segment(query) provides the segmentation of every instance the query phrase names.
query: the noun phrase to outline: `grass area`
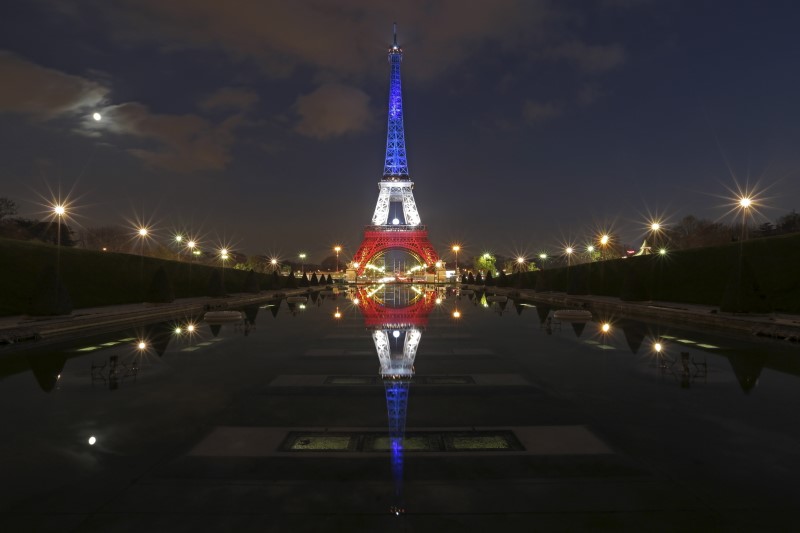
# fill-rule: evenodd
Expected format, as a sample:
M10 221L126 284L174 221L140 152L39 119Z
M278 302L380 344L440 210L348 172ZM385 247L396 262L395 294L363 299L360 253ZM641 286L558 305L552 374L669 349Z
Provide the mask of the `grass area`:
M764 297L767 309L771 311L800 314L800 275L796 272L800 261L800 234L756 239L723 246L669 252L666 256L652 255L605 261L528 273L524 285L542 290L567 291L568 286L580 285L588 294L614 296L639 292L639 299L689 303L718 306L722 303L726 290L730 290L740 261L744 259L752 268L759 291ZM516 276L509 276L508 286L516 285ZM634 277L637 281L635 289L631 287Z
M66 247L60 247L60 276L69 293L74 309L117 304L142 302L155 274L159 267L164 267L172 284L176 298L206 295L209 280L213 271L219 268L185 262L170 261L127 254L92 251ZM47 265L55 266L57 261L57 247L39 242L0 239L0 316L23 314L36 290L41 273ZM230 292L243 292L247 272L226 268L224 274L225 287ZM258 275L260 288L268 288L271 277L266 275Z

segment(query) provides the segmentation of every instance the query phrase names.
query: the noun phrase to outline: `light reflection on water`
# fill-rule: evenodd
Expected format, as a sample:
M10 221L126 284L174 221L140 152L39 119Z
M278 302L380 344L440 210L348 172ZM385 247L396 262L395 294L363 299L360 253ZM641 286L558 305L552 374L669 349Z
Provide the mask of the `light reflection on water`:
M671 417L684 416L699 421L722 425L729 409L748 409L746 423L766 426L770 432L780 431L786 406L797 400L800 371L795 346L692 331L632 319L594 314L591 321L557 320L547 305L425 286L390 285L358 287L342 293L313 293L307 300L281 301L242 309L239 320L208 323L197 317L149 325L64 346L0 356L0 402L19 406L5 430L20 435L18 447L4 434L6 452L41 454L43 465L62 460L63 450L73 452L93 439L93 453L135 457L162 439L174 446L203 437L180 426L190 419L194 425L255 425L289 427L384 427L389 441L371 440L388 454L393 489L388 507L396 514L407 509L406 472L413 457L445 442L419 430L406 440L406 427L439 427L510 426L516 415L527 424L539 406L515 405L500 411L482 411L481 375L517 375L523 383L594 413L604 439L626 439L624 425L599 410L605 405L631 405L631 413L619 412L619 418L633 424L636 409L657 412L665 429L680 431ZM264 393L275 378L298 374L340 375L341 386L326 401L333 405L359 387L382 387L381 422L365 413L376 413L375 395L367 397L373 404L349 411L323 405L305 405L290 394L262 412L255 403L236 404L238 397ZM30 477L38 483L22 488L27 495L50 489L45 475L32 473L37 465L15 467L10 479ZM474 396L472 411L454 403L445 415L440 409L440 391L457 391L459 401ZM497 436L459 436L454 442L502 442ZM69 481L86 467L75 464L57 482ZM786 438L797 439L797 430L787 429ZM362 379L378 374L380 382ZM308 394L314 398L320 391L310 388Z

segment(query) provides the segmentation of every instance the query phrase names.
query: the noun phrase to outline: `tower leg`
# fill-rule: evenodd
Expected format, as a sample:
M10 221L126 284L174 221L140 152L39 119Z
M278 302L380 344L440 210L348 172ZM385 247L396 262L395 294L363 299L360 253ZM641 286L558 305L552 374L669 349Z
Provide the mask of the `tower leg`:
M381 186L378 199L372 221L372 225L386 225L387 223L389 214L391 197L391 190L387 187Z

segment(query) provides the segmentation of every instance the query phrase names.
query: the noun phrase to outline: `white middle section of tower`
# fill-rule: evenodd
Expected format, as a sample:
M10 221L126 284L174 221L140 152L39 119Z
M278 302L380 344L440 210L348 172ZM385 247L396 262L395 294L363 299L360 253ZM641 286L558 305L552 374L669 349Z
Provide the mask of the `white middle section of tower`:
M405 335L402 352L398 353L392 353L390 340L389 338L390 330L377 330L373 331L372 335L380 363L380 371L383 376L390 376L413 375L413 371L414 363L418 347L421 340L421 331L415 328L403 328Z
M380 188L378 200L372 220L372 225L391 225L389 222L390 206L391 202L402 202L403 212L406 225L416 226L421 223L420 215L417 210L413 195L413 182L409 181L382 181L378 183Z

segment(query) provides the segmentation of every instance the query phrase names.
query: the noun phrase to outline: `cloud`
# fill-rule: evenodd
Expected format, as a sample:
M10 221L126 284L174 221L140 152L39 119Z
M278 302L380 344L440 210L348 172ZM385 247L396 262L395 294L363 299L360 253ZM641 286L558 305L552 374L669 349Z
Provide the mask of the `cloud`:
M248 110L259 101L259 97L257 93L251 90L229 87L225 87L220 89L200 102L199 104L201 108L208 111L222 109L232 109L245 111Z
M541 103L530 100L526 100L523 104L523 108L522 113L525 120L530 123L542 122L558 116L563 112L560 107L552 103Z
M415 68L408 74L419 79L440 78L448 69L468 61L482 44L496 43L508 48L544 41L555 33L566 15L549 0L493 0L490 8L482 0L436 0L404 3L401 8L396 1L378 0L356 0L287 2L282 0L246 0L225 4L215 0L141 0L122 2L95 2L95 8L105 13L113 37L129 43L156 42L165 50L200 48L223 50L234 60L253 60L272 76L287 76L299 67L310 67L318 72L333 73L341 80L371 74L384 74L383 63L376 60L376 50L391 43L391 21L399 23L399 39L414 56Z
M597 84L591 83L585 85L578 91L576 99L577 103L584 106L590 105L596 102L603 94Z
M337 83L328 83L321 86L311 93L299 96L296 101L294 107L299 119L295 127L295 131L304 136L320 139L328 139L366 130L372 125L375 113L369 107L370 97L359 89Z
M581 71L588 73L598 73L614 69L622 65L626 59L626 54L624 49L620 44L602 45L590 45L577 40L564 43L548 48L544 53L545 58L556 60L567 60L574 63Z
M112 133L140 138L154 146L143 148L129 148L128 152L151 166L184 173L198 171L216 171L224 169L230 161L230 149L235 140L233 133L235 128L241 124L243 118L242 114L233 115L217 125L195 114L175 115L153 113L144 104L133 102L107 107L102 112L104 118L97 127Z
M153 113L143 104L134 102L102 107L109 93L108 88L96 82L35 64L7 52L0 52L0 111L27 114L37 120L48 120L72 113L86 113L81 132L96 135L105 132L142 139L146 147L127 148L128 152L152 166L182 172L224 169L230 160L230 149L235 140L234 131L243 121L243 114L235 114L216 124L195 114L175 115ZM204 101L207 108L246 107L257 101L258 96L245 90L223 89ZM96 122L88 116L88 111L101 111L103 121Z
M8 52L0 51L0 113L5 112L27 114L42 120L49 120L68 113L74 113L95 108L104 101L109 91L107 87L87 79L37 65Z

